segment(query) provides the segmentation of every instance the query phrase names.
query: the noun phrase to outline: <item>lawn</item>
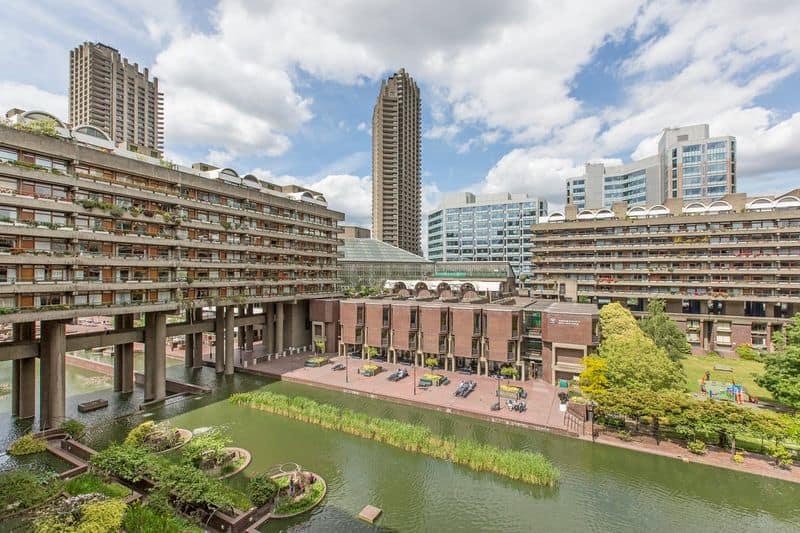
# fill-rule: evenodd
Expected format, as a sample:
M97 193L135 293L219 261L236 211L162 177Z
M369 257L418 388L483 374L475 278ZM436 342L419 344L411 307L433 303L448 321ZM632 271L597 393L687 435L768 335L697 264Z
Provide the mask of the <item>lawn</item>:
M707 370L711 372L711 379L716 381L729 382L734 378L737 384L742 384L747 389L748 393L764 400L773 401L770 393L755 383L753 375L763 373L763 366L761 362L737 359L727 359L719 357L699 356L692 356L681 360L687 376L687 384L690 392L700 392L700 380ZM715 365L725 366L733 368L733 372L717 371L713 370Z

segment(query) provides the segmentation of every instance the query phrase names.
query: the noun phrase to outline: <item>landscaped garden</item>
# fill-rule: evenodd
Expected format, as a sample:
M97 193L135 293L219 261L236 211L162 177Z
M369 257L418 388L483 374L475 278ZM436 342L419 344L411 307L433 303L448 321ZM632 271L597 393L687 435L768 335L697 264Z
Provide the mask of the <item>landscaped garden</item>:
M768 395L759 385L769 373L769 367L787 363L788 354L769 356L785 359L763 365L752 359L742 360L687 356L690 350L684 334L666 314L659 301L653 301L649 310L651 315L639 322L619 304L608 304L599 312L602 337L597 354L584 358L585 371L581 374L579 391L572 390L572 402L592 400L596 421L608 428L617 428L619 438L630 440L633 433L652 435L658 441L663 438L675 438L685 442L692 453L705 454L708 444L730 449L732 460L740 464L745 458L736 447L771 456L777 466L791 467L800 436L800 417L778 413L746 403L733 385L744 386L751 396ZM798 376L782 375L766 381L776 385L784 398L790 398ZM800 342L800 319L787 327L789 342ZM727 382L733 390L733 394L720 394ZM706 390L703 396L691 394L701 390L701 384ZM706 371L714 381L707 379Z
M391 419L373 417L350 410L300 397L291 397L266 391L233 394L229 399L234 404L266 411L379 442L411 452L419 453L465 466L477 471L485 471L536 485L554 486L559 478L559 471L548 459L538 453L505 449L478 443L471 440L437 436L426 426L406 423Z

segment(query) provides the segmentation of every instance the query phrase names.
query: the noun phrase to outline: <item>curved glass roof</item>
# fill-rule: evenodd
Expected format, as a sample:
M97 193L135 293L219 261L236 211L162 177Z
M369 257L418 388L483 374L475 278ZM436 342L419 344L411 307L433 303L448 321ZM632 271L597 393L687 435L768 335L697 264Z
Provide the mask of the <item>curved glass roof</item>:
M339 262L387 262L410 263L433 263L424 258L376 239L354 238L343 238L344 243L340 249L343 253L345 257L339 259Z

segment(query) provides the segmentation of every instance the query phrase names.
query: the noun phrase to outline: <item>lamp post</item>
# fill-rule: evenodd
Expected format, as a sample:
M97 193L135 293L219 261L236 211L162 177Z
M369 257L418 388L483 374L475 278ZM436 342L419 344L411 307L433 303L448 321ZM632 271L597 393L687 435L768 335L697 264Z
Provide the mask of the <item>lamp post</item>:
M349 363L348 365L349 359L349 354L345 344L345 369L346 383L349 383Z
M413 395L416 395L416 372L417 354L415 354L414 357L414 363L412 366L412 373Z

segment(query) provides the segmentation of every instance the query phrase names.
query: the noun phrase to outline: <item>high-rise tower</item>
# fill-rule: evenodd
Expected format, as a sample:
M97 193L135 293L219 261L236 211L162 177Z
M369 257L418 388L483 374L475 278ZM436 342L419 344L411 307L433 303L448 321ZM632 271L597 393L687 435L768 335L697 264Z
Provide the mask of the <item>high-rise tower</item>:
M150 78L147 67L140 73L138 64L132 64L115 49L101 43L85 42L70 52L69 122L74 126L88 124L103 130L116 143L162 153L164 148L163 103L163 94L158 92L158 78Z
M419 89L413 79L404 69L400 70L383 82L374 108L372 128L373 172L373 237L418 255L422 255L421 238L421 105Z

